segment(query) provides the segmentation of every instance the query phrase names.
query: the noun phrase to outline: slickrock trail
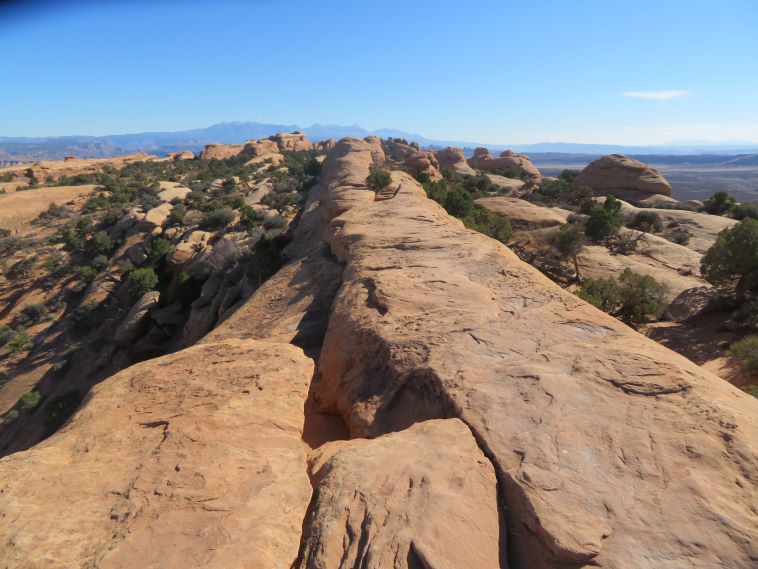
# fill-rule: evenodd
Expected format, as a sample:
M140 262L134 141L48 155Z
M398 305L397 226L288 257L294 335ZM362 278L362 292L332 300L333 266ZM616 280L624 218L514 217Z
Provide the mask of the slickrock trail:
M195 347L132 366L99 385L64 429L34 448L0 459L0 556L2 567L445 568L567 569L589 566L619 569L754 568L758 562L758 401L559 288L497 242L467 229L427 197L409 175L394 171L391 187L377 195L365 185L373 159L369 142L345 138L330 151L287 251L292 261Z

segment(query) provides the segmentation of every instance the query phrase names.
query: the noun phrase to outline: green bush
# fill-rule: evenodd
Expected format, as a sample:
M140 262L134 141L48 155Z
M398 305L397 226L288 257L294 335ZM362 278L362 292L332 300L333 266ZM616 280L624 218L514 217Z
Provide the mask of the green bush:
M85 246L85 251L89 257L93 258L99 255L109 255L115 246L115 244L106 231L98 231L93 234L91 238L86 241Z
M250 206L246 205L240 208L240 225L249 230L259 226L263 220L263 215Z
M41 394L37 391L32 391L23 394L19 399L19 402L18 402L22 409L27 410L31 410L37 407L41 400Z
M212 230L224 228L228 225L235 219L236 215L233 210L226 207L212 210L204 213L202 218L201 225L202 229L208 229Z
M6 277L10 279L26 278L29 277L36 264L37 256L30 256L19 261L12 265L6 272Z
M585 244L585 237L583 225L569 223L561 226L558 232L551 236L550 241L552 245L562 259L571 260L574 266L576 278L581 279L578 261L578 256Z
M377 192L388 186L391 182L391 176L388 171L376 165L372 165L370 169L370 173L366 181L367 186L376 192Z
M613 313L618 307L620 300L620 295L617 281L611 277L607 279L588 279L583 282L581 287L578 292L578 296L587 302L607 313Z
M267 239L264 234L253 248L252 252L247 261L247 276L249 281L255 286L259 286L279 270L284 263L284 256L275 241Z
M733 211L733 218L740 220L750 217L748 218L758 219L758 201L753 201L738 205Z
M719 234L715 243L708 249L701 262L701 272L704 278L711 284L733 291L741 304L749 293L758 286L758 221L751 218L745 218L733 227L722 230Z
M464 218L472 214L476 208L471 194L463 189L455 187L448 191L442 205L449 214L459 218Z
M28 350L31 342L31 337L25 330L19 330L15 335L8 343L8 347L12 353L19 353Z
M645 322L658 320L665 309L667 304L663 301L664 291L663 285L650 275L641 275L626 268L618 279L621 305L618 312L620 318L626 322L635 326Z
M159 279L153 268L149 267L147 268L138 268L131 271L130 276L131 284L130 282L129 293L134 297L139 297L155 289L159 282Z
M187 212L186 206L180 203L173 206L173 207L167 219L167 225L182 225L184 221L185 216Z
M742 361L744 367L749 370L758 370L758 335L752 335L744 338L735 343L730 347L730 351Z
M508 217L496 214L483 208L478 207L474 207L473 211L463 218L464 225L468 228L478 231L505 244L507 243L511 236L512 230L510 220Z
M167 254L171 251L172 245L168 239L161 237L157 237L150 243L150 251L147 257L148 262L153 265L164 259Z
M706 202L703 209L708 213L716 215L723 215L728 213L733 210L736 204L736 200L725 191L718 191L709 199Z
M613 195L608 195L602 207L597 207L593 209L585 225L585 232L588 237L595 241L601 241L617 233L624 222L624 218L620 211L621 207L621 203Z
M627 225L627 227L641 231L651 233L657 233L663 230L663 225L660 217L657 213L648 211L639 211Z
M680 230L671 234L671 241L677 244L681 245L685 245L689 244L691 237L689 233L685 230Z
M43 262L43 266L46 271L51 274L55 272L62 264L63 257L59 252L54 252Z
M651 276L638 274L626 268L618 279L587 279L582 285L578 293L581 298L600 309L619 318L632 326L636 326L642 323L659 319L666 307L663 297L665 287Z
M85 282L89 282L93 280L97 275L97 270L90 266L78 266L74 268L74 272L78 280Z

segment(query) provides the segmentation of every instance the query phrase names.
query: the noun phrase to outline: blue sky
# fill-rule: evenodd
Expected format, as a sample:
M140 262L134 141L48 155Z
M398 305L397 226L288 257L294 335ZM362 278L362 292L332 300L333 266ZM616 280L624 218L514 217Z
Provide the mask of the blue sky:
M754 0L671 0L615 2L589 0L453 2L445 0L321 1L106 1L61 1L54 3L27 2L0 8L0 47L3 83L0 92L0 136L24 136L115 133L196 128L223 121L242 120L307 125L315 122L362 125L367 128L396 128L434 138L496 143L527 143L543 141L650 144L681 140L758 140L758 3Z

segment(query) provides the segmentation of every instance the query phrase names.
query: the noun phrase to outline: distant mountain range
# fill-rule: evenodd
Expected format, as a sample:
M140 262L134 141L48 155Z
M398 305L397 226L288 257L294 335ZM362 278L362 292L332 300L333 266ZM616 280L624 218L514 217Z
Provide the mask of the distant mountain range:
M250 139L264 138L280 132L304 131L310 140L317 141L348 136L363 137L374 135L382 138L397 137L418 142L422 146L434 149L449 146L465 147L470 153L477 146L484 146L496 151L510 148L520 152L599 155L612 153L658 155L662 154L675 155L709 154L726 155L758 153L758 144L747 142L714 143L694 141L687 141L655 146L632 146L554 142L531 144L484 144L470 141L436 140L394 129L381 129L369 131L357 125L331 125L315 124L305 128L292 124L272 124L253 122L224 122L204 128L172 132L152 132L103 136L21 137L0 137L0 162L19 161L23 162L47 159L59 159L70 154L82 158L96 158L141 151L160 155L183 150L198 152L208 143L240 143Z

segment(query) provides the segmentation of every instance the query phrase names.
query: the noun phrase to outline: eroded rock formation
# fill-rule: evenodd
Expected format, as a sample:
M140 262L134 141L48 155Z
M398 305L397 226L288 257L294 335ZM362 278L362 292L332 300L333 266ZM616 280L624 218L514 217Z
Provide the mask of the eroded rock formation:
M498 157L491 156L488 148L476 148L473 156L468 159L468 164L475 169L486 171L509 171L518 172L523 179L535 182L538 182L542 176L537 168L525 154L517 154L510 150L503 151Z
M638 161L619 154L614 154L599 158L588 165L582 171L575 179L572 185L575 189L585 186L589 186L598 197L611 193L622 199L636 203L649 198L653 195L658 195L670 197L672 193L672 188L666 179L655 169Z
M0 555L7 566L407 568L561 568L591 566L619 569L695 567L749 569L756 563L758 402L559 288L496 241L469 230L426 197L422 187L405 172L392 172L393 193L380 200L365 184L374 159L370 142L347 138L336 145L324 161L320 183L312 189L288 250L290 262L196 346L128 368L96 387L72 420L43 444L0 460Z

